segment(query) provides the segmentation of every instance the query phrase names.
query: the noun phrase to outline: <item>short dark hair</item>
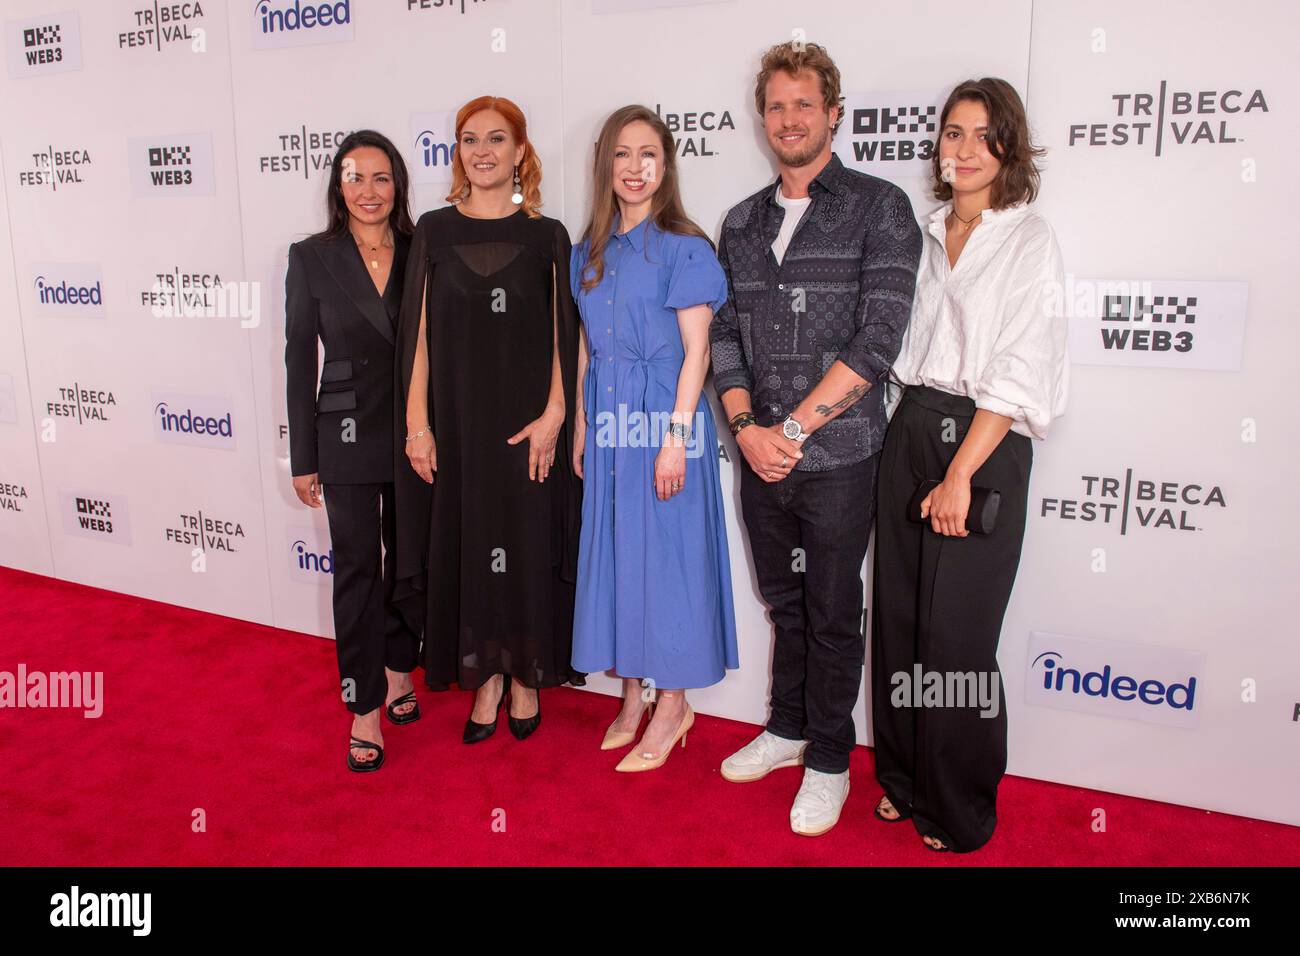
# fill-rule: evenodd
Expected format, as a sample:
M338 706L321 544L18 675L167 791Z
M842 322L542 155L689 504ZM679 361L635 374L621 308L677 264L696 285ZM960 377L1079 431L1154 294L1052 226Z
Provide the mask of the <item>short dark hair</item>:
M1040 169L1034 160L1046 152L1032 143L1025 109L1022 100L1010 83L999 78L987 77L960 82L953 90L942 109L939 126L939 137L943 136L949 113L960 101L982 102L988 115L987 148L1002 166L991 188L992 208L999 209L1020 202L1032 202L1036 198L1040 184ZM942 180L939 151L936 147L932 159L935 197L943 201L952 200L952 185Z

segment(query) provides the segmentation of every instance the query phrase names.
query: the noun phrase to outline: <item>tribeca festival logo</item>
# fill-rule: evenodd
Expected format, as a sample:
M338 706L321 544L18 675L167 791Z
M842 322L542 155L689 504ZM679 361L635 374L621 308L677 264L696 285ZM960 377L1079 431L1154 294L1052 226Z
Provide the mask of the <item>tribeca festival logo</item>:
M205 555L212 552L235 553L239 550L236 544L241 544L246 536L240 520L212 516L198 509L178 514L176 526L164 529L164 539L168 542L193 549L192 554L200 553Z
M673 134L677 157L713 157L718 155L717 147L723 131L735 132L735 123L727 108L677 111L666 110L662 104L655 103L655 112Z
M92 164L90 152L82 147L57 147L49 145L30 153L31 164L18 170L18 186L29 189L48 189L52 191L83 184Z
M260 175L291 173L309 179L314 175L328 175L331 169L334 155L338 147L350 132L341 130L309 129L304 125L293 131L276 134L278 148L258 157Z
M9 76L14 79L21 79L28 76L79 70L81 65L79 19L75 11L9 22L6 24Z
M153 429L155 440L166 443L229 449L237 448L229 397L224 396L205 396L175 393L154 393L153 398Z
M161 53L164 48L179 44L201 52L205 47L204 10L199 2L168 3L164 1L130 11L131 20L128 28L117 33L117 42L120 50L151 50Z
M1174 648L1086 638L1042 632L1031 632L1027 655L1026 702L1030 704L1176 726L1194 726L1199 718L1195 708L1198 681L1203 667L1203 655Z
M487 5L490 0L404 0L407 12L414 13L439 9L463 15L470 9Z
M1238 281L1077 279L1069 275L1064 288L1053 290L1053 296L1064 296L1064 302L1053 302L1053 308L1063 308L1069 318L1070 358L1076 364L1239 371L1241 364L1249 284Z
M299 535L290 546L291 573L294 580L315 585L334 573L334 557L332 547L325 551L320 550L320 546L315 543L315 533L310 532Z
M1103 122L1083 122L1069 124L1067 143L1069 147L1133 147L1151 150L1155 157L1160 157L1167 148L1188 145L1218 145L1244 142L1237 129L1240 116L1270 111L1262 89L1194 90L1170 89L1168 80L1161 80L1157 90L1145 92L1123 92L1110 95L1114 119Z
M79 492L60 492L64 531L71 535L127 545L131 543L129 516L125 496L107 494Z
M34 276L32 282L37 314L53 316L78 316L100 318L106 317L101 269L98 263L46 263L33 263Z
M57 387L57 398L46 402L46 417L71 419L80 425L92 423L104 423L110 420L109 411L118 404L114 394L110 389L98 388L75 382L70 385Z
M1176 481L1135 478L1133 468L1126 468L1123 477L1099 475L1081 475L1082 495L1076 498L1041 497L1039 517L1070 521L1095 522L1117 528L1122 536L1134 528L1176 531L1195 531L1204 529L1198 522L1207 514L1213 515L1227 508L1225 495L1219 486L1191 481Z
M260 50L335 42L344 42L353 40L350 0L322 0L257 0L252 7L252 48Z
M938 133L939 107L943 99L939 90L846 93L844 105L844 119L834 139L834 147L844 165L885 176L925 176L929 174L929 164L935 152Z
M130 176L133 196L140 198L181 195L212 195L216 192L211 135L206 133L132 137L128 141Z
M24 511L23 505L29 497L26 487L21 484L16 484L0 481L0 512L20 513Z
M260 283L256 281L223 281L219 273L170 266L153 274L153 283L139 293L140 303L156 318L238 318L242 328L254 328L260 324Z

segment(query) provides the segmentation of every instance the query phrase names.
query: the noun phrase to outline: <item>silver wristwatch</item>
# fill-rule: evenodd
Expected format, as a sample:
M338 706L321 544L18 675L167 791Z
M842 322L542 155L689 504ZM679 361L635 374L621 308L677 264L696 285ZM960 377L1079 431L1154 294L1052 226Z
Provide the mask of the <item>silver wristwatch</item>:
M782 430L784 437L791 440L801 442L805 441L809 436L803 429L801 424L791 416L787 416L782 425Z

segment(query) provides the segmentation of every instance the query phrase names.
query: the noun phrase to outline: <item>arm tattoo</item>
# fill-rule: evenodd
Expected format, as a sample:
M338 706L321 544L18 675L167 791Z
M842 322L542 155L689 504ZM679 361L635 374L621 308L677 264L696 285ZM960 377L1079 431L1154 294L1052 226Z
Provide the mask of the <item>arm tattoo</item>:
M845 396L832 405L819 404L814 408L817 413L828 418L837 415L852 405L865 395L871 386L868 382L851 389Z

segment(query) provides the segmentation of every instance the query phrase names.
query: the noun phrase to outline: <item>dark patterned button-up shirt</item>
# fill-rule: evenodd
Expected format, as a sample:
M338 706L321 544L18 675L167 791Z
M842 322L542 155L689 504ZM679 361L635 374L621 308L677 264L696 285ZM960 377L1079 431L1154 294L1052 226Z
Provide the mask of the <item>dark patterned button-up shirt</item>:
M886 423L883 388L910 316L922 240L907 194L887 181L845 167L834 154L808 188L812 199L779 264L771 249L786 212L776 201L779 178L729 210L723 226L717 255L728 276L729 299L714 317L710 335L715 388L719 396L737 386L750 392L754 412L761 425L773 425L792 413L838 359L873 386L864 397L835 419L821 426L804 444L798 471L824 471L860 462L881 450Z

